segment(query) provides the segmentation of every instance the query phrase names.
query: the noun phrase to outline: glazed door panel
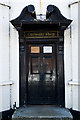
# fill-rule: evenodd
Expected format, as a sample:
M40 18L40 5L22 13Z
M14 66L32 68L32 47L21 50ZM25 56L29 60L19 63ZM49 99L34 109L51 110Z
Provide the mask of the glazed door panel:
M28 75L27 79L28 83L28 104L55 104L56 102L56 98L57 94L56 89L56 81L57 83L56 74L56 64L55 60L56 62L55 55L55 47L52 45L47 45L49 46L43 45L36 45L38 46L29 45L28 48L29 59L28 62Z

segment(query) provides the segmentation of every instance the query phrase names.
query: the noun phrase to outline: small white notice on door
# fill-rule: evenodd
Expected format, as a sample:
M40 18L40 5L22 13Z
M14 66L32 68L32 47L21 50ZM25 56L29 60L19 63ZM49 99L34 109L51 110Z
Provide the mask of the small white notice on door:
M52 46L44 46L43 49L43 53L52 53Z

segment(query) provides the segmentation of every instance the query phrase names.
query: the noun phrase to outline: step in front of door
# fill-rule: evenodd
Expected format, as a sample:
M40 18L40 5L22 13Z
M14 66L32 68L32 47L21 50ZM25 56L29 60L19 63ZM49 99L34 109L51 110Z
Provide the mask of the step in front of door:
M14 113L12 117L12 120L73 120L73 118L71 114L68 109L58 107L54 106L46 105L48 106L44 105L40 105L38 106L32 105L34 106L29 106L22 108L17 109Z

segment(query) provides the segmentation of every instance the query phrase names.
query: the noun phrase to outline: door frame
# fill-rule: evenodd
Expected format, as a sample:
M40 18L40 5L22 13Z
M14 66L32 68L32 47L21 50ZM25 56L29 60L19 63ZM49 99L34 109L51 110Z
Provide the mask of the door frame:
M20 106L27 105L27 99L28 101L27 97L28 99L27 95L28 96L27 92L28 94L27 90L28 90L26 86L26 84L27 74L26 76L27 71L26 67L28 67L28 65L26 65L26 57L28 60L28 56L25 55L27 55L26 51L28 44L33 44L31 43L35 44L35 43L38 44L38 43L41 44L56 44L56 63L57 61L56 68L57 68L56 71L57 75L56 75L58 80L57 87L58 85L57 90L57 105L62 106L64 107L65 105L65 88L64 73L64 39L63 35L61 36L57 39L47 39L47 42L46 40L41 38L38 42L35 38L35 41L32 37L29 42L29 39L26 38L25 40L22 35L23 31L21 31L19 36L20 38L20 42L21 40L19 47L19 63L20 69L19 67L20 72L19 70L20 81L19 86L20 86L19 90L20 90L19 96L20 94ZM33 42L34 40L34 43Z

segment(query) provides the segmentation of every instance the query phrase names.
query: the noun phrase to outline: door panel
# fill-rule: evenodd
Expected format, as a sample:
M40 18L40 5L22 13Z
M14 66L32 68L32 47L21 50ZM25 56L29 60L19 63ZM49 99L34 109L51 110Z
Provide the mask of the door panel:
M38 73L39 75L39 69L40 57L36 56L32 56L31 59L31 74L37 74Z
M33 46L29 46L29 59L28 63L29 65L28 82L28 104L55 104L56 100L56 68L55 57L55 53L53 51L49 53L43 53L43 47L45 46L41 46L39 45L38 47L34 46L34 48L41 48L37 50L39 51L37 52L36 53L34 49L33 51L35 52L31 52L31 47ZM49 48L48 46L47 48ZM52 47L53 49L53 46ZM50 48L51 50L51 47Z

